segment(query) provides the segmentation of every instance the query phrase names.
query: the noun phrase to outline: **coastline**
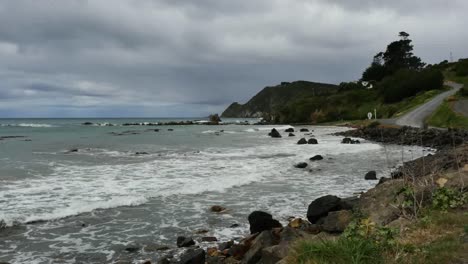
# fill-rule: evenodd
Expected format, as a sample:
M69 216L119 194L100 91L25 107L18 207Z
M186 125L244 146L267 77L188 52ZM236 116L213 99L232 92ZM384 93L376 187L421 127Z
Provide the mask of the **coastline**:
M251 212L248 220L253 234L242 239L236 243L234 239L205 249L191 248L181 254L179 262L174 262L173 256L162 258L158 263L237 263L261 263L265 264L274 263L278 264L295 263L291 257L292 248L302 241L318 241L337 240L350 224L354 223L356 214L365 215L374 225L402 230L416 220L405 214L406 208L392 206L398 195L399 189L404 188L409 180L413 184L431 180L432 184L421 186L414 190L420 194L434 188L441 179L444 183L441 187L464 188L464 183L468 181L468 168L464 165L468 163L468 145L464 144L468 137L468 133L462 130L452 130L444 131L433 129L419 129L407 127L396 128L376 127L364 127L334 134L347 137L361 138L385 144L414 145L438 149L435 154L421 157L404 163L389 176L380 178L375 187L354 197L339 197L328 195L318 198L310 203L307 216L296 216L291 218L287 226L277 226L277 222L272 215L265 213L259 218L259 211Z

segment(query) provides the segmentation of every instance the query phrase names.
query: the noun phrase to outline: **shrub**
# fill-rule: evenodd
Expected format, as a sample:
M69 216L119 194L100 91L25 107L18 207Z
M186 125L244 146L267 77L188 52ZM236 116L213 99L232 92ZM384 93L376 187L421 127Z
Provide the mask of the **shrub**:
M460 59L456 65L455 68L455 74L460 77L468 76L468 59Z
M451 188L441 187L436 190L433 194L432 199L432 205L435 209L439 209L445 211L452 208L456 208L463 205L468 202L468 193L459 191Z
M385 78L379 85L385 102L390 103L401 101L402 99L413 96L422 91L441 89L443 86L444 77L440 71L432 69L426 69L421 71L411 70L400 70L393 75Z

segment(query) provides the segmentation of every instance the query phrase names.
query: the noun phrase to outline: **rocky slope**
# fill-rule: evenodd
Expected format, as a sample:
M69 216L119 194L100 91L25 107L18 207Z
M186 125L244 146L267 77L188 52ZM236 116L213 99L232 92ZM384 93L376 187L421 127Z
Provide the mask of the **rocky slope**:
M329 94L338 90L338 86L331 84L318 83L305 81L296 81L291 83L287 82L283 82L279 85L270 87L266 87L252 98L246 104L240 104L237 102L233 103L222 113L222 117L249 118L254 118L267 117L273 115L275 109L284 105L290 101L298 98Z

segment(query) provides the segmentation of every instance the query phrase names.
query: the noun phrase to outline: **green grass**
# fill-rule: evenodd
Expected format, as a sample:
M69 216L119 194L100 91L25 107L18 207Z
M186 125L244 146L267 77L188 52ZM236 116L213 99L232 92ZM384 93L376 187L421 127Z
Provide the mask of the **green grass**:
M301 241L296 244L293 250L295 252L289 256L288 263L309 264L374 264L385 263L381 253L381 249L370 240L362 239L349 239L342 237L335 240L311 241Z
M454 112L451 107L449 101L445 100L425 122L430 126L446 128L463 128L468 129L468 118Z

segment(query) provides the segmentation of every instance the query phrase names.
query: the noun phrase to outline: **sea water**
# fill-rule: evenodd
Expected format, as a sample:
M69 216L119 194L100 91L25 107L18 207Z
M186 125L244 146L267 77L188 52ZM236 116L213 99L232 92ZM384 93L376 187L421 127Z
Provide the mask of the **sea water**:
M248 235L247 215L254 210L262 210L270 213L284 224L290 216L305 217L308 204L316 198L328 194L344 197L356 195L374 186L377 182L364 180L365 172L376 170L378 176L388 176L391 170L403 162L428 154L431 150L415 146L382 145L364 140L355 145L341 144L342 138L330 134L348 129L341 127L307 127L312 135L298 131L297 126L294 138L283 131L291 126L268 126L235 124L243 120L227 120L234 124L220 126L198 125L170 126L121 126L126 123L162 123L170 120L147 119L0 119L0 136L24 136L0 140L0 219L4 226L0 231L0 260L12 263L109 263L122 260L137 263L143 260L156 260L164 254L178 254L175 244L177 236L215 236L221 242ZM301 137L318 139L318 145L296 145ZM214 213L209 210L214 204L228 208L225 213ZM267 134L274 127L282 133L283 138L271 138ZM310 162L306 170L293 167L297 162ZM325 159L318 161L307 161L313 155L322 155ZM155 250L162 244L174 249L167 251ZM209 231L202 235L195 234L201 229ZM81 125L88 120L94 125ZM199 243L204 248L213 244ZM129 247L138 249L129 253Z

